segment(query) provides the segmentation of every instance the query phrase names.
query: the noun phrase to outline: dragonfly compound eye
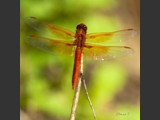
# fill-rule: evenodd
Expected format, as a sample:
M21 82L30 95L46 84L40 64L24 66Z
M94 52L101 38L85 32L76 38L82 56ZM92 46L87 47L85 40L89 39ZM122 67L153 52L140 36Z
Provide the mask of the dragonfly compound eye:
M87 26L85 24L81 23L82 24L78 24L76 28L79 29L87 30Z

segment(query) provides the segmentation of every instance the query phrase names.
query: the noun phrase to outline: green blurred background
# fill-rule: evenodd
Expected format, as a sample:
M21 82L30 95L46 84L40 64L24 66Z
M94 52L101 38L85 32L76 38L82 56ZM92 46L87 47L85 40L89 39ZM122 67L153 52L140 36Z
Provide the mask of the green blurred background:
M20 120L69 120L74 92L71 88L71 82L74 57L62 56L55 56L44 52L29 45L24 42L24 37L27 36L29 31L24 20L27 17L33 16L54 25L63 27L73 31L75 31L76 25L80 23L85 23L88 27L88 33L97 32L107 32L130 28L135 28L138 34L133 42L132 46L135 52L132 56L123 58L124 59L113 61L104 61L104 62L88 60L84 60L84 72L89 94L93 104L98 120L140 120L140 51L139 26L140 22L139 5L140 0L78 0L80 1L72 0L20 0ZM93 120L93 116L83 88L82 86L76 116L76 120Z

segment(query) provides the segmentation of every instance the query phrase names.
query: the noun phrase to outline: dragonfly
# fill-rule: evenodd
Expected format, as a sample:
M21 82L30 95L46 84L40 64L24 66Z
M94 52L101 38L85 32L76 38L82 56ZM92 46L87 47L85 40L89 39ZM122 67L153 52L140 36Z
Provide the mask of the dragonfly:
M30 17L25 19L26 23L34 30L38 33L34 35L30 35L25 38L25 41L36 47L46 51L52 53L56 50L59 54L65 55L63 54L74 56L74 62L72 78L72 89L74 89L77 83L80 72L81 63L82 57L82 55L98 60L108 60L123 56L132 54L133 53L133 49L127 44L126 44L129 40L135 36L135 30L133 29L125 29L112 32L108 32L94 33L87 34L87 27L85 24L81 23L76 26L76 31L74 32L71 31L60 27L55 26L34 17Z

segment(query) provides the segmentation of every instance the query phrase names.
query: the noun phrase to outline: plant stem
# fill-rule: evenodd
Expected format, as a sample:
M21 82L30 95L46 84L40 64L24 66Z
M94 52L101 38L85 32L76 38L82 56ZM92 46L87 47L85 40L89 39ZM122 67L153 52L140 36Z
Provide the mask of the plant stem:
M74 97L73 100L71 113L70 118L70 120L75 120L75 116L77 108L79 96L81 87L81 83L83 82L84 87L87 98L89 102L90 106L91 107L94 118L94 120L96 120L96 116L92 103L88 94L88 92L85 81L83 73L83 55L82 53L81 64L80 73L77 85L75 91Z
M79 77L78 82L76 87L74 96L73 100L71 113L70 118L70 120L75 120L75 116L77 108L79 96L81 87L81 82L82 84L81 78L82 80L81 75L79 75ZM83 71L83 55L82 53L81 60L81 65L80 72L82 75Z
M81 79L83 83L86 95L89 102L90 106L91 107L94 118L94 120L96 120L96 115L91 101L89 96L87 88L83 74L81 74Z

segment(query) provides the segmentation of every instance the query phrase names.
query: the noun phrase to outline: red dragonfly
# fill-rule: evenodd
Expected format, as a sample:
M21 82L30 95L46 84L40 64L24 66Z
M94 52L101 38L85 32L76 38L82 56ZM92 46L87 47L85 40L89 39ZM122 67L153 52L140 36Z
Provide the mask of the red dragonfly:
M113 32L99 33L95 33L87 34L87 27L86 25L82 23L77 25L75 33L71 31L57 27L47 23L47 22L40 20L34 17L30 17L26 19L26 23L35 30L47 37L43 37L39 35L32 35L28 36L25 40L34 46L50 52L52 52L57 49L59 55L60 54L67 54L74 55L74 63L72 79L72 89L74 89L77 83L79 75L81 59L83 53L85 57L86 56L92 57L96 59L105 60L112 59L120 56L127 55L133 52L132 48L125 44L129 39L134 36L135 31L132 29L126 29ZM56 39L51 39L54 38Z

